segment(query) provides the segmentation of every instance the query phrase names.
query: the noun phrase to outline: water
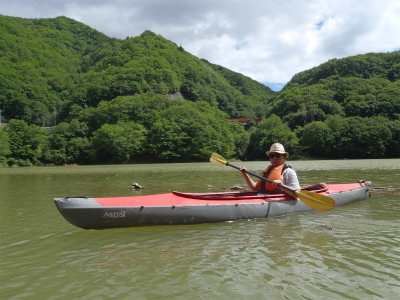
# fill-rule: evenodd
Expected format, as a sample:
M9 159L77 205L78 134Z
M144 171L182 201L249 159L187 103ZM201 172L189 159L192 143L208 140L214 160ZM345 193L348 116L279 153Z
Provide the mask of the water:
M162 226L86 231L73 226L59 214L52 200L54 197L77 196L103 197L161 193L177 190L185 192L210 192L207 186L228 187L245 184L243 177L237 170L227 167L218 167L209 163L161 164L103 166L0 168L0 299L220 299L397 299L400 291L400 191L373 191L371 198L326 212L319 212L268 219L181 226ZM354 182L361 179L373 181L374 187L400 188L400 160L295 161L290 163L297 171L302 185L319 182L336 183ZM249 171L260 173L266 166L261 162L244 162L235 165L245 165ZM139 193L130 189L132 182L137 182L146 188Z

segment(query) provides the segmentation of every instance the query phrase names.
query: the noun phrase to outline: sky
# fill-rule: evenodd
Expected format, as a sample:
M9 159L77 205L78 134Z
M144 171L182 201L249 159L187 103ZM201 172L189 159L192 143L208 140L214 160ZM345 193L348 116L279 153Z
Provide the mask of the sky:
M199 0L4 0L0 0L0 14L8 16L27 18L54 18L60 16L65 16L85 24L111 37L122 39L138 36L147 29L181 46L193 55L247 76L278 91L297 73L313 68L331 59L345 57L372 52L389 52L400 50L400 0Z

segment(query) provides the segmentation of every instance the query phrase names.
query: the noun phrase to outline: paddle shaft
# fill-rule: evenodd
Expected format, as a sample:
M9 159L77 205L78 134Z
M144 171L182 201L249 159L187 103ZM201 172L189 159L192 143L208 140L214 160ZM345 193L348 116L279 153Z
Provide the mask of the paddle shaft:
M286 190L289 195L294 198L298 197L302 202L314 209L322 211L327 211L331 209L335 206L335 200L331 197L313 192L309 191L301 191L294 189L282 184L276 185L281 188ZM236 169L240 170L240 168L227 162L223 157L216 153L213 153L210 158L210 162L219 166L230 166ZM274 182L266 178L253 173L246 170L242 171L268 182L272 183Z
M270 180L257 174L251 172L246 170L240 170L240 168L236 166L231 164L228 162L226 162L226 165L237 169L241 171L249 174L254 176L258 178L266 181L270 183L272 183L274 182ZM278 184L277 186L281 188L285 189L295 194L296 190L291 188L287 186L282 184Z

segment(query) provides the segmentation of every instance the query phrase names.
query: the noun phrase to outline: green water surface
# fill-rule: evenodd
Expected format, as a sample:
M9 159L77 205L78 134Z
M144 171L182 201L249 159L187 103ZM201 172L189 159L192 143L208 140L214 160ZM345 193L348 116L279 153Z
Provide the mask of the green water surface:
M373 190L371 198L326 212L317 212L269 219L180 226L162 226L101 230L84 230L73 226L60 215L53 202L53 198L71 196L99 197L156 194L176 190L184 192L223 191L218 189L209 189L209 185L216 187L246 186L243 176L233 168L216 166L208 163L51 167L0 168L0 299L316 299L397 299L400 293L400 192L394 189L400 188L400 159L380 160L299 161L289 162L297 172L302 186L318 182L335 183L346 183L360 180L373 181L373 187L384 187L381 191ZM265 162L238 162L238 166L245 165L251 172L260 173L266 166ZM140 193L130 189L132 182L140 183L144 188Z

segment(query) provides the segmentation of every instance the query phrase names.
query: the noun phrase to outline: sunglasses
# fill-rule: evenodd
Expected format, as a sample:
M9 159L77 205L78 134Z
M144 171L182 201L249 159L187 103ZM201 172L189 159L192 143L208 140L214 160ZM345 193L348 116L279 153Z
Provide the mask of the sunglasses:
M283 157L283 155L279 153L274 153L276 154L272 153L269 155L270 160L271 159L277 158L278 160L282 155Z

